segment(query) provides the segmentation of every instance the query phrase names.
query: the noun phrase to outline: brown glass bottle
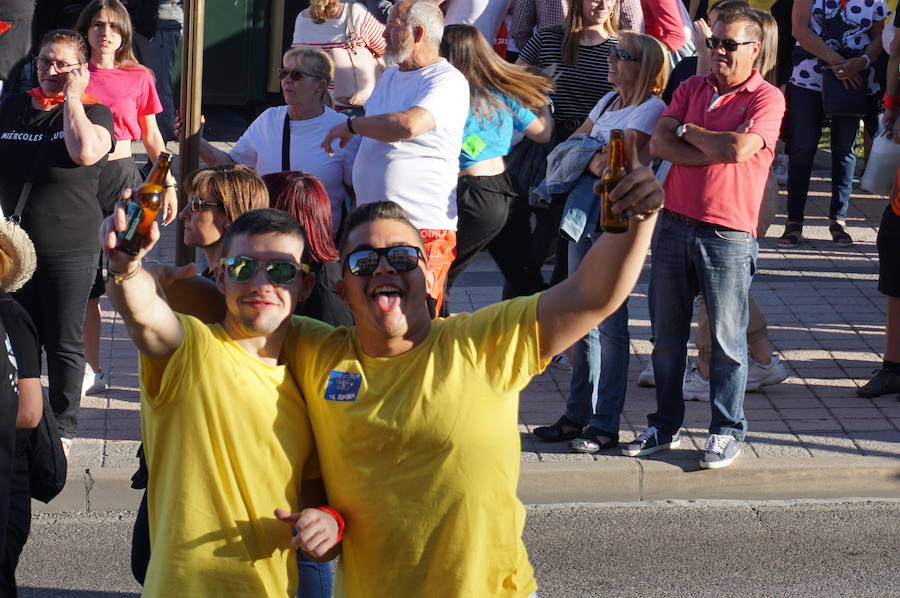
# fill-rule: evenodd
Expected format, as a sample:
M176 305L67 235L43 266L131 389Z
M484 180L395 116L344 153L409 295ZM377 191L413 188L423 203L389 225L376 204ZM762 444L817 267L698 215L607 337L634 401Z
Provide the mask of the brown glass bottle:
M172 154L167 152L161 152L152 171L143 184L133 192L131 199L127 202L126 207L127 224L126 229L118 234L119 240L116 248L121 251L130 255L137 255L149 235L162 203L162 197L165 187L165 183L172 161Z
M600 179L602 190L600 216L597 230L608 233L623 233L627 231L629 226L629 217L623 213L616 214L610 210L615 202L610 199L609 194L619 181L623 179L627 174L624 164L624 131L620 129L613 129L610 134L608 164Z

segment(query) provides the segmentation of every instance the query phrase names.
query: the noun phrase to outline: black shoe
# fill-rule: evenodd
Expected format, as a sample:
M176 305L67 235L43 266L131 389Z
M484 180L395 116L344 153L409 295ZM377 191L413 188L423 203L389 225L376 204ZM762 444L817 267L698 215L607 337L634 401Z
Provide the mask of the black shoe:
M538 427L533 430L533 435L546 442L556 442L572 440L580 436L583 428L580 424L571 420L564 415L552 426L544 426Z
M896 392L900 392L900 376L892 371L885 368L880 368L873 371L874 376L870 381L857 390L857 395L866 398L873 398Z

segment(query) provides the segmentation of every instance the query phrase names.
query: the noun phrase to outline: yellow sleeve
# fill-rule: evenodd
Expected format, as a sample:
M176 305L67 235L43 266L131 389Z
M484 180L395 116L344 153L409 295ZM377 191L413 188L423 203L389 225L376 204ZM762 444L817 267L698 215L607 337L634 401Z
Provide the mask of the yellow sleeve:
M196 318L182 314L176 314L183 326L183 340L163 368L158 368L155 362L139 353L139 375L142 399L157 407L188 394L195 381L195 377L203 374L203 365L207 354L212 333L206 325Z

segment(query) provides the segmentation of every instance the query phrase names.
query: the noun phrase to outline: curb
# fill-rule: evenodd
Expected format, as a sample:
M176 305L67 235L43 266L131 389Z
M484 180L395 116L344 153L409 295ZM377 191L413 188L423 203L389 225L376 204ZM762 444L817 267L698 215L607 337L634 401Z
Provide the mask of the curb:
M592 461L521 463L518 496L526 504L591 503L713 499L756 500L876 498L900 498L900 460L884 457L842 457L821 459L798 458L738 460L730 467L718 470L699 470L696 459L662 461L655 459L612 459ZM49 504L32 501L34 513L84 512L136 510L142 493L130 487L132 468L103 468L94 472L72 473L63 492Z

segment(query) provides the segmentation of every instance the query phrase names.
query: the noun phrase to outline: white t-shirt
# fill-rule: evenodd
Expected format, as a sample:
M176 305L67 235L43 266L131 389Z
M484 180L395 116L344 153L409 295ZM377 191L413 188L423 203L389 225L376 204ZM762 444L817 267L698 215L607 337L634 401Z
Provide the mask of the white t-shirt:
M448 0L445 21L446 25L455 24L467 24L475 26L485 38L489 45L493 45L496 34L501 22L506 14L509 6L509 0Z
M634 129L650 135L654 132L658 120L666 105L659 97L652 95L640 105L634 106L629 106L616 110L609 108L603 111L617 93L613 91L608 93L600 99L591 111L588 117L594 124L591 130L590 136L605 145L609 142L610 131L614 129Z
M335 153L329 157L319 145L332 127L345 121L346 117L325 106L321 116L299 121L290 121L290 170L310 173L317 177L325 188L331 201L333 226L336 232L341 220L341 208L345 195L344 184L351 185L353 164L360 142L359 136L355 136L341 149L336 141L333 145ZM282 141L284 121L288 106L278 106L266 110L252 123L228 153L232 160L255 168L260 176L282 171Z
M398 67L391 68L382 75L365 106L366 116L372 116L403 111L416 105L429 111L435 121L435 127L411 140L394 142L382 142L366 137L362 140L353 170L353 184L359 205L387 199L398 203L407 213L416 228L456 230L457 217L456 188L463 131L469 111L469 87L465 77L444 59L436 63L413 71L400 71Z

